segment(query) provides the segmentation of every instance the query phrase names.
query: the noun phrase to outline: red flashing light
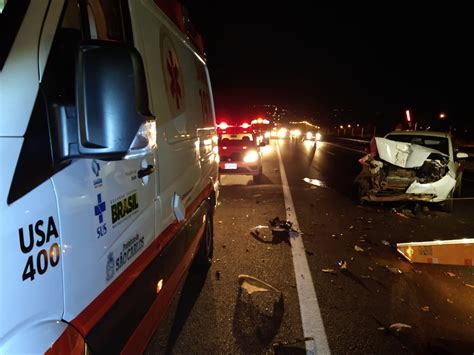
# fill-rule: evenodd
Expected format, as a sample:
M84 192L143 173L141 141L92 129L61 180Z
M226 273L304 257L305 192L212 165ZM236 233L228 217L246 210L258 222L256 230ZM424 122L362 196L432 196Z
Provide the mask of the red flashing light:
M410 111L408 110L406 110L406 116L407 122L411 122L411 120Z
M220 124L219 122L218 128L222 129L224 130L228 128L230 126L225 122L221 122Z
M245 122L240 126L245 129L246 129L250 127L250 124L246 122Z

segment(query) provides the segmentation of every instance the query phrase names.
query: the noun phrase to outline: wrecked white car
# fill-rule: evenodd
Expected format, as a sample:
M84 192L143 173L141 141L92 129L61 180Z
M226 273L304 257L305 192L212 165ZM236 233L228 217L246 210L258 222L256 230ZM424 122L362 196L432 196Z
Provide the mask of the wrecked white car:
M355 180L360 200L384 202L395 201L422 201L439 204L444 210L451 211L453 203L452 196L460 194L462 177L462 167L459 160L469 157L467 154L455 151L450 133L427 131L396 131L388 133L384 138L376 137L371 143L371 152L359 160L363 168Z

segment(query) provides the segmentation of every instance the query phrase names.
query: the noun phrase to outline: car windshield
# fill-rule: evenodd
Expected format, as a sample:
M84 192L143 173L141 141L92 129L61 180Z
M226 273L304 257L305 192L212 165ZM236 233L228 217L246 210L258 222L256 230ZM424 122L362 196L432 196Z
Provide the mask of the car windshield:
M242 133L240 134L222 134L220 137L220 144L226 146L238 146L255 145L255 142L253 138L253 135L248 133Z
M397 141L415 144L421 145L429 148L437 150L449 156L449 150L448 139L444 137L417 135L390 134L384 137L391 140Z

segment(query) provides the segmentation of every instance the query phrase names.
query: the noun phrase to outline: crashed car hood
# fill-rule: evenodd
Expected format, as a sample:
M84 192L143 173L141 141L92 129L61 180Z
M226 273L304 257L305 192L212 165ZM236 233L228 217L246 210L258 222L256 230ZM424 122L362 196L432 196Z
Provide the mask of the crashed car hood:
M433 153L448 157L449 156L437 150L425 147L420 145L390 140L390 139L375 137L377 149L380 159L402 168L414 168L422 166L429 155Z

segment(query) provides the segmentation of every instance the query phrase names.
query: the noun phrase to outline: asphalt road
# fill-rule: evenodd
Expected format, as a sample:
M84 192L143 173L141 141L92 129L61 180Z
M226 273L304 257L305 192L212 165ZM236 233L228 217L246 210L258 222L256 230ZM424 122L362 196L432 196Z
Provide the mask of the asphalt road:
M474 352L474 289L466 285L474 285L474 267L410 264L399 255L394 246L398 242L474 237L474 200L455 200L453 213L447 214L432 207L413 214L411 205L360 205L353 200L352 182L360 168L356 160L363 155L354 146L323 142L315 146L283 139L279 144L300 230L313 283L328 344L332 353L371 354L408 354L412 353L459 354ZM271 142L271 150L264 155L264 180L256 186L248 176L222 176L220 204L215 215L215 240L214 261L207 274L190 272L167 318L149 344L147 354L168 353L180 354L189 353L306 353L302 320L315 314L300 315L300 304L305 298L298 294L290 242L285 236L272 234L268 228L251 229L257 226L268 227L268 221L276 217L285 219L286 210L275 140ZM467 173L463 188L463 197L474 196L474 181ZM251 281L240 286L239 275L251 275L274 287ZM398 331L388 329L394 323L408 325ZM315 185L304 182L305 178L314 179ZM314 339L317 348L322 339ZM343 263L348 266L344 270L338 266ZM256 287L267 291L255 293Z

